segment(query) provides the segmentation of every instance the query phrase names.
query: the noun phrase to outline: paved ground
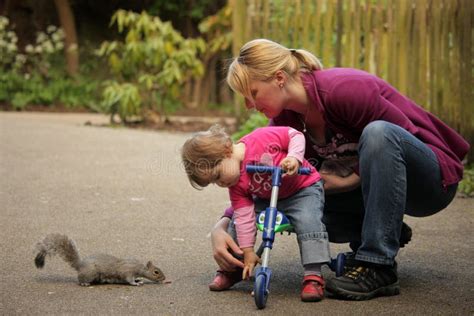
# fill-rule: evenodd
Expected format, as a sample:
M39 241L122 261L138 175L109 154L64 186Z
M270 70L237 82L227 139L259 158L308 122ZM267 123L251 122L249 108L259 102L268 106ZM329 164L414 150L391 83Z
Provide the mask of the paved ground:
M281 315L424 314L472 315L474 311L474 273L472 267L474 260L474 200L458 198L444 211L432 217L421 219L407 218L414 231L413 241L398 254L401 295L364 302L351 302L328 299L316 304L302 304L298 296L301 271L295 237L282 236L278 239L270 261L274 271L270 296L266 310L257 312L250 294L251 283L240 284L234 290L223 293L211 293L206 288L216 268L211 257L208 233L226 205L227 192L216 187L199 192L191 188L179 164L179 149L188 135L87 126L83 122L100 123L108 119L97 115L15 113L0 113L0 283L0 315L53 314L91 314L230 315L255 314ZM33 263L33 246L40 238L51 232L65 233L74 239L83 255L101 252L144 260L153 260L166 274L171 284L146 284L141 287L105 285L86 288L78 286L75 272L59 259L48 260L43 270L37 270ZM348 250L346 245L332 245L332 251ZM325 270L325 276L330 277L332 272Z

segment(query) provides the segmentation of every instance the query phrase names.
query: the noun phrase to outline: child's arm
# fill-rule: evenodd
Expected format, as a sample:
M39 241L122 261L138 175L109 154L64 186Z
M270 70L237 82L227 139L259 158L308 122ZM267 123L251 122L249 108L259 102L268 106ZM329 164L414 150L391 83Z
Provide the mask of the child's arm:
M281 161L280 165L286 173L286 175L291 176L297 174L298 170L304 159L305 147L305 139L304 135L300 132L292 128L289 128L288 133L290 140L289 140L287 157Z
M256 231L255 218L255 213L254 207L253 203L251 206L242 207L234 210L234 218L237 236L237 239L242 250L244 255L244 268L242 276L244 280L245 279L249 278L255 266L259 261L259 257L255 254L254 249Z
M241 249L253 247L255 243L256 233L256 222L254 206L253 203L251 206L247 206L235 209L234 212L234 220L237 236L237 240L239 245Z

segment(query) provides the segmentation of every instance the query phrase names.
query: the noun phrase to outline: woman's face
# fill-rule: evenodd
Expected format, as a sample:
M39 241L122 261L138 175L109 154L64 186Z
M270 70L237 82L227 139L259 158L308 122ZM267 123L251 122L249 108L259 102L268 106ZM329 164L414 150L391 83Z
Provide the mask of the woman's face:
M268 118L273 118L279 115L285 107L284 105L285 103L283 89L279 87L279 82L277 78L274 78L269 81L251 81L250 85L250 89L253 97L255 101L253 104L250 100L246 100L246 107L249 109L254 108L258 111L262 113Z

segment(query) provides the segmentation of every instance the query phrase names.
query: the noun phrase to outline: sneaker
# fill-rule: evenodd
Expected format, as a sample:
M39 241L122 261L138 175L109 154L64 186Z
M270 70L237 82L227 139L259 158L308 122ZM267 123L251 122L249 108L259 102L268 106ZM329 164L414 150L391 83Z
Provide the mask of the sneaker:
M331 279L327 281L327 291L334 295L337 298L352 300L367 300L379 296L387 296L398 295L400 291L397 272L397 265L396 263L392 266L376 265L364 266L358 265L346 270L343 276Z
M344 269L344 273L348 272L351 269L359 264L359 261L355 259L356 253L354 252L346 252L345 255Z
M228 289L234 285L242 280L242 274L243 270L241 269L237 269L239 270L229 272L227 271L218 270L213 280L209 285L209 289L212 291L223 291Z
M324 297L324 288L325 284L324 279L320 276L314 275L310 275L304 277L302 285L301 296L301 300L304 302L316 302L321 301Z

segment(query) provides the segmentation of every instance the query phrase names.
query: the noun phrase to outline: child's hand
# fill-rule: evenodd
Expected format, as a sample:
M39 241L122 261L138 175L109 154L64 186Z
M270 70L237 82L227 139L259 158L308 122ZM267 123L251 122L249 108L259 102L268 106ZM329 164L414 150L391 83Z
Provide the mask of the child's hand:
M261 262L260 258L255 253L253 248L245 248L243 249L244 255L244 267L242 277L245 280L249 278L252 274L253 270L257 264Z
M294 157L288 156L281 161L280 166L286 173L282 176L292 176L298 173L298 169L300 166L300 162Z

